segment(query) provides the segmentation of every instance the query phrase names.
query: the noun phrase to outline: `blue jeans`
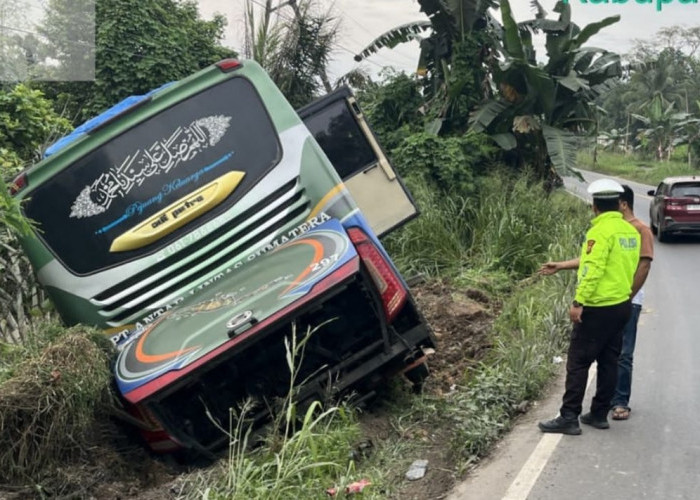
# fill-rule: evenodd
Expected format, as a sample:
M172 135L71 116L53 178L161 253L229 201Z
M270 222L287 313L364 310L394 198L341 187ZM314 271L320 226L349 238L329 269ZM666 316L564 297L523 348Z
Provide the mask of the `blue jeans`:
M633 356L635 347L637 331L637 326L642 307L641 305L633 304L630 318L623 330L623 334L622 347L618 363L618 375L616 389L611 403L611 407L622 406L620 407L629 408L629 402L631 394L632 372L633 368Z

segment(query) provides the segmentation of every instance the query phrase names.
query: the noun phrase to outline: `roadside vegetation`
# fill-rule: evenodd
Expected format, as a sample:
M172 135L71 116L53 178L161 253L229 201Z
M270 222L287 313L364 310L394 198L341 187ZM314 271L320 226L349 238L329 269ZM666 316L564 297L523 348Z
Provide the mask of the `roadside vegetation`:
M581 29L572 21L570 6L559 1L551 17L533 0L534 19L515 22L507 0L418 0L426 19L381 35L356 57L360 60L381 49L419 38L422 49L416 76L386 72L375 82L360 70L329 83L326 68L339 28L315 0L287 4L247 2L244 53L267 68L290 101L301 106L338 82L352 85L370 122L420 207L421 215L383 241L439 335L433 375L418 396L398 377L366 407L356 408L348 400L297 408L291 392L275 422L264 435L249 431L245 408L232 408L228 452L214 465L186 474L174 467L168 472L144 452L133 456L134 441L118 433L107 413L114 413L109 371L111 351L90 328L60 326L44 291L38 285L13 235L30 227L4 188L0 196L0 432L1 493L19 498L129 496L154 487L152 498L326 498L330 487L340 499L365 483L362 498L422 498L444 494L463 473L480 460L538 396L556 370L566 342L567 308L574 287L574 273L562 273L543 279L535 274L542 261L574 256L591 215L587 206L553 186L578 166L654 185L664 176L696 172L698 157L697 58L680 42L697 39L697 32L678 28L658 35L679 42L677 51L644 45L632 56L629 77L624 80L620 55L588 47L589 38L616 21L614 16ZM128 95L143 93L235 53L220 46L225 20L201 21L194 4L160 0L145 5L134 0L98 0L96 11L96 80L92 82L18 82L0 86L0 172L8 183L17 171L37 161L48 144L77 124ZM403 476L413 459L429 456L436 479L407 483ZM551 58L544 65L536 64L532 34L547 37ZM290 381L303 353L304 331L290 341ZM57 28L70 26L70 19L61 18L60 0L49 0ZM580 142L600 144L596 151L577 153ZM115 453L107 462L94 459L107 448ZM491 17L491 7L500 9L500 27ZM449 314L452 305L475 313ZM171 56L186 47L187 60ZM610 112L599 113L593 101Z
M638 154L626 155L622 153L606 151L598 152L594 163L592 153L588 151L581 152L578 156L579 166L584 169L616 176L656 187L665 177L692 175L700 175L700 168L694 166L689 166L682 156L687 150L687 146L680 146L670 160L659 162L647 159Z

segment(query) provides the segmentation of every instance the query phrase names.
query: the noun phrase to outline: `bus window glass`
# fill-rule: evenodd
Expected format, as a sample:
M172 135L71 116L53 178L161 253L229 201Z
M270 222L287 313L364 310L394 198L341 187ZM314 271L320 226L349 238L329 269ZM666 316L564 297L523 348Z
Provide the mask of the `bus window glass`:
M339 100L328 107L304 120L307 126L336 169L341 178L345 179L354 174L363 170L377 162L375 155L357 123L354 119L352 113L345 109L347 105L345 100Z
M232 205L251 188L280 160L281 151L275 129L253 85L244 78L232 78L191 97L142 122L89 153L42 185L33 193L25 209L26 215L40 224L40 235L59 259L76 274L87 274L150 253L193 229L193 225L200 225ZM242 181L224 202L183 227L141 248L119 252L110 252L110 247L115 238L137 226L194 191L231 171L245 172Z

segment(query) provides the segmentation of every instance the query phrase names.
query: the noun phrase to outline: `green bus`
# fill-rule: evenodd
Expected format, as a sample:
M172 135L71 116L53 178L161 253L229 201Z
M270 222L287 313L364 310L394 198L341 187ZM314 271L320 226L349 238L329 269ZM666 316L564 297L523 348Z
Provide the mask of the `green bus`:
M208 453L228 440L211 419L228 428L229 410L248 398L260 403L256 419L265 420L266 402L284 395L290 385L284 338L317 329L306 341L299 377L299 401L320 399L353 391L367 395L384 378L404 371L417 382L428 373L423 362L435 345L433 335L378 237L418 214L414 204L372 134L349 90L340 90L296 112L256 62L228 59L144 96L127 100L82 126L50 148L45 159L15 179L12 189L23 202L24 214L38 223L36 232L22 240L23 248L65 323L94 325L106 331L119 351L113 371L127 419L139 426L151 449L162 453L184 448Z

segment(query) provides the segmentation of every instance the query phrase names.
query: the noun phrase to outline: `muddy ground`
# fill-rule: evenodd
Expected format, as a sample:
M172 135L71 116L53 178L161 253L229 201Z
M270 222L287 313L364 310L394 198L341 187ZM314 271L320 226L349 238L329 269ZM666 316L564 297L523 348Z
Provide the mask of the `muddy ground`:
M412 290L421 310L430 324L437 340L436 353L429 358L430 376L425 385L423 391L436 396L445 396L455 389L455 385L462 383L465 370L482 359L491 346L488 332L499 305L490 303L486 295L475 289L458 291L444 282L416 285ZM409 461L421 459L428 460L428 469L424 478L417 481L407 481L402 470L394 479L393 484L399 485L398 490L391 498L405 500L436 500L446 497L459 479L457 475L457 461L451 451L452 430L442 426L436 421L430 428L412 427L399 437L421 442L420 450ZM399 416L378 404L376 411L369 410L363 414L361 421L362 427L368 438L380 442L396 435L399 431L391 423Z
M61 478L60 482L27 489L16 489L0 486L0 499L41 498L75 498L155 500L175 498L182 487L179 478L187 469L151 457L132 437L124 435L124 428L100 429L103 434L97 441L110 444L89 450L88 465L70 466L58 471ZM442 396L449 393L460 382L466 368L479 361L490 348L488 332L498 305L490 303L488 297L478 290L457 291L445 283L421 283L413 287L413 294L437 337L437 350L429 361L431 375L423 389L431 395ZM403 476L404 470L392 481L400 490L392 498L423 500L445 498L457 481L456 461L449 450L450 429L444 429L437 425L427 429L412 427L404 430L393 424L398 415L381 403L372 403L362 412L361 419L364 440L377 444L390 438L411 439L420 443L419 455L410 459L425 459L429 461L428 472L422 480L408 482Z

